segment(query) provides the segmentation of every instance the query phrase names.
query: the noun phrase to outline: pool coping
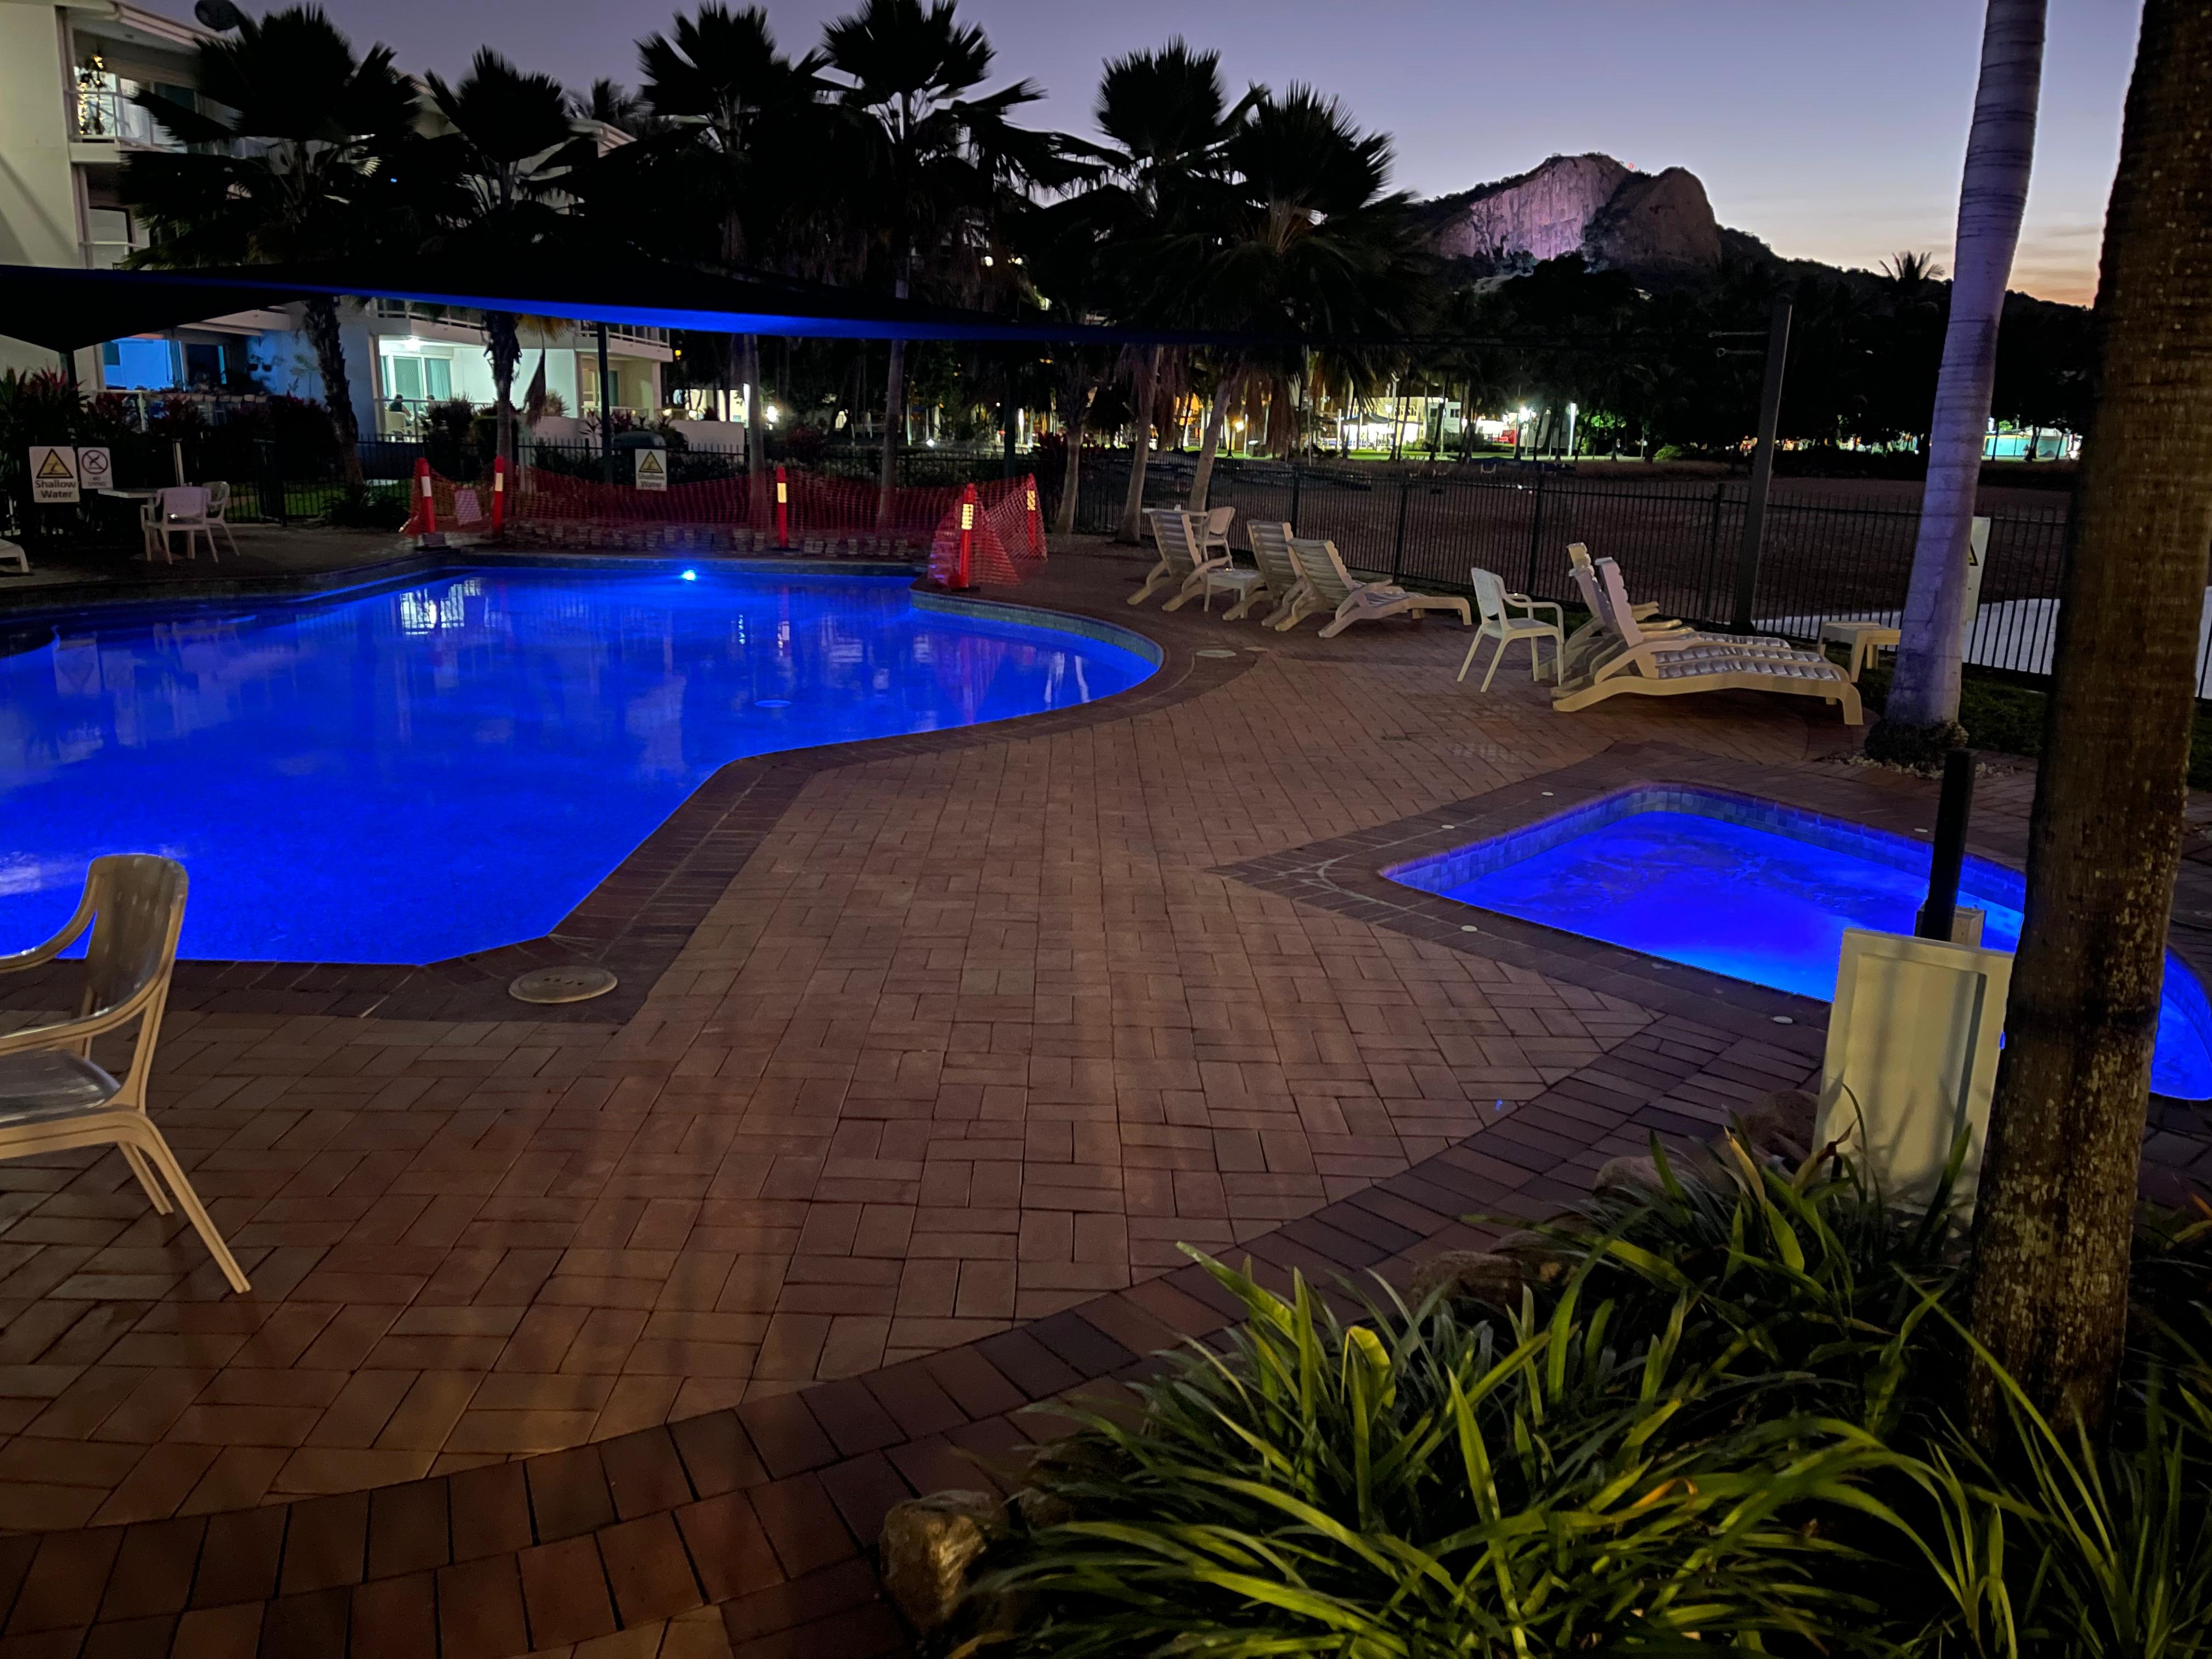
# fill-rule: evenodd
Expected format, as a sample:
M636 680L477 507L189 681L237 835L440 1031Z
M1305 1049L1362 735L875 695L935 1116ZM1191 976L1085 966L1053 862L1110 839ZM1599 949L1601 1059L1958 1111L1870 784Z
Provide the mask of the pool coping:
M915 581L914 599L921 609L1052 628L1133 649L1154 663L1154 672L1139 685L1091 703L923 733L877 737L732 760L706 779L544 936L416 965L179 958L168 1000L171 1009L204 1013L464 1021L623 1024L637 1016L660 977L805 787L819 774L892 758L929 755L1129 720L1202 694L1249 670L1260 658L1208 659L1165 645L1152 617L1068 606L1043 607L981 592L947 594ZM363 586L381 586L437 569L543 563L682 568L707 560L657 556L567 554L552 560L451 548ZM535 968L603 966L617 974L617 988L590 1001L558 1005L523 1004L507 994L512 979ZM0 999L0 1011L49 1009L74 996L74 964L58 964L15 975ZM878 561L723 559L714 565L768 574L910 575L915 567ZM159 603L167 595L117 596L122 604Z
M1214 871L1259 889L1471 955L1480 956L1745 1039L1762 1041L1818 1062L1824 1054L1829 1004L1747 982L1408 886L1382 872L1522 830L1632 789L1695 788L1722 792L1910 838L1932 826L1936 794L1923 780L1879 768L1806 763L1789 774L1786 796L1777 769L1656 742L1625 742L1571 765L1358 832L1218 867ZM2203 982L2212 978L2212 866L2184 860L2167 943ZM2016 872L2026 864L2025 829L2008 820L1978 819L1969 828L1968 852ZM2154 1097L2154 1121L2179 1112L2201 1127L2203 1104Z

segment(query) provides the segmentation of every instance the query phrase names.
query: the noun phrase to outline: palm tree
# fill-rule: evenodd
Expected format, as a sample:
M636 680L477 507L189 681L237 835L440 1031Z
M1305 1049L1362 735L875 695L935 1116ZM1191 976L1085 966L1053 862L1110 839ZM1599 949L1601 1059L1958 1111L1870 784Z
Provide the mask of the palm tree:
M1179 37L1157 51L1134 52L1107 63L1093 116L1110 143L1098 153L1105 176L1089 193L1091 214L1116 256L1122 296L1117 310L1124 322L1159 321L1163 307L1172 301L1176 275L1156 251L1213 204L1198 199L1222 172L1224 147L1258 97L1255 92L1231 106L1220 79L1218 53L1194 51ZM1137 349L1130 365L1133 447L1131 470L1119 533L1122 540L1139 540L1156 401L1170 363L1162 347Z
M1062 140L1014 127L1009 113L1042 94L1027 81L980 93L994 55L981 29L958 22L952 0L866 0L860 10L828 25L823 38L823 66L840 79L839 99L865 149L866 165L852 180L858 214L872 232L895 296L906 299L917 283L953 283L972 290L989 285L983 264L992 222L1008 204L1007 191L1032 179L1048 183L1069 177ZM889 345L879 512L888 516L906 414L904 342L894 337Z
M676 147L714 216L719 261L727 269L744 269L778 252L804 216L794 191L821 158L805 155L810 142L823 136L816 115L823 88L814 56L794 63L778 52L764 10L706 3L693 18L676 17L671 40L657 33L639 43L645 106L668 127L659 144ZM757 495L765 489L766 428L757 335L735 337L738 375L745 394L748 471Z
M165 266L326 261L413 240L414 222L390 166L411 144L415 95L380 45L357 58L348 40L317 8L301 6L244 21L234 38L206 39L198 49L197 85L212 114L145 94L137 100L169 136L193 148L183 153L137 152L127 157L120 174L120 193L149 226L153 240L138 262ZM362 488L358 438L334 298L306 301L304 323L317 359L348 487Z
M2095 1425L2112 1395L2128 1328L2129 1262L2149 1079L2183 822L2206 545L2212 507L2212 355L2205 347L2212 301L2212 155L2203 143L2202 112L2212 96L2212 9L2197 0L2147 0L2106 227L2094 317L2103 336L2100 394L2084 452L2073 537L2062 586L2058 654L2031 824L2024 927L2015 962L1974 1231L1973 1332L2051 1417ZM1974 1403L1984 1425L2005 1415L1988 1388Z
M556 204L592 149L572 125L567 96L557 81L548 75L522 72L494 50L480 48L459 87L450 87L434 73L425 77L433 103L451 131L430 142L431 174L440 188L440 216L450 228L432 242L507 261L540 259L554 255L562 240L562 217ZM516 315L505 311L487 311L483 321L495 384L497 453L511 458L514 452L514 379L521 352Z
M1262 96L1231 135L1221 154L1234 185L1218 192L1207 223L1170 241L1166 265L1190 273L1178 287L1179 306L1195 324L1250 334L1306 335L1348 339L1403 332L1413 325L1426 301L1428 265L1406 195L1386 192L1392 149L1387 135L1359 133L1336 103L1306 88L1293 86L1283 96ZM1249 376L1266 364L1285 376L1299 351L1291 348L1256 353L1243 349L1216 352L1218 378L1189 499L1191 511L1203 510L1228 409L1240 401Z
M1868 752L1881 757L1917 762L1964 740L1958 722L1966 565L1996 368L1998 332L2007 283L2022 224L2032 163L2048 0L1988 0L1978 84L1962 181L1950 310L1929 435L1927 479L1896 666L1882 719L1868 736Z

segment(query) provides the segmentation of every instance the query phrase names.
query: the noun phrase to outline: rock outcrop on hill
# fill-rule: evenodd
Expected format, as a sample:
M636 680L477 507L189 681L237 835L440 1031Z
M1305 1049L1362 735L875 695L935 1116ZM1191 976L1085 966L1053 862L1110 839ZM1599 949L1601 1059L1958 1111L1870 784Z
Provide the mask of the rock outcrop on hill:
M1653 175L1641 173L1605 155L1553 156L1528 173L1429 203L1433 248L1442 256L1497 272L1577 252L1596 264L1654 277L1686 276L1712 270L1722 262L1726 232L1717 223L1700 179L1683 167L1670 167Z

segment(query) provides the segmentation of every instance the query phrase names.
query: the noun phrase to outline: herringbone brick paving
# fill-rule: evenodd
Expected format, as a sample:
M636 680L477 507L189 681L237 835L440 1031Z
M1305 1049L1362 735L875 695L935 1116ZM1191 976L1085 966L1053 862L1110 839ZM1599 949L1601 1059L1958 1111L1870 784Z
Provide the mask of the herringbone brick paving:
M1079 549L1019 596L1141 624L1185 672L1195 646L1263 647L1182 700L1027 736L1020 724L813 774L629 1020L619 1024L179 1013L165 1036L155 1107L255 1284L229 1297L190 1235L153 1216L112 1154L0 1165L0 1526L37 1534L0 1542L0 1654L102 1652L674 1655L708 1651L696 1609L718 1605L738 1651L881 1651L898 1640L860 1555L889 1501L975 1477L955 1449L1006 1450L1025 1434L1006 1414L1225 1316L1181 1243L1329 1276L1473 1237L1459 1215L1541 1209L1577 1196L1604 1155L1721 1120L1729 1103L1802 1079L1818 1056L1817 1030L1759 1041L1256 889L1223 867L1424 812L1650 738L1769 769L1779 798L1844 740L1831 713L1735 696L1553 714L1523 678L1482 697L1449 680L1464 641L1455 629L1381 625L1328 641L1121 609L1131 561ZM2018 815L2025 790L1999 780L1984 805Z

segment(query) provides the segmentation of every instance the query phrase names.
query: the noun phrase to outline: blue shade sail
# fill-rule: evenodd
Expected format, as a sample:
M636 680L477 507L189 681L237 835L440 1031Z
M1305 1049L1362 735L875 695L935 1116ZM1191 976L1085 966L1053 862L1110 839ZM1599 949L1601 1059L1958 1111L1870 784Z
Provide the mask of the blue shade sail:
M1931 851L1923 842L1853 826L1770 803L1688 789L1640 789L1613 796L1524 830L1384 872L1394 881L1484 908L1769 988L1832 1001L1843 933L1848 927L1910 934L1926 891ZM2157 1092L2189 1099L2212 1098L2212 1006L2192 972L2169 951L2152 1080ZM1985 911L1984 945L2007 952L2017 949L2025 887L2018 872L1969 857L1962 878L1959 902Z
M745 757L862 738L936 731L1093 702L1131 688L1156 671L1137 636L915 607L907 578L503 567L322 603L240 599L92 612L59 621L53 638L0 658L0 955L49 936L72 912L89 859L111 851L162 852L182 860L191 880L182 950L202 958L403 963L429 962L547 933L720 766Z

